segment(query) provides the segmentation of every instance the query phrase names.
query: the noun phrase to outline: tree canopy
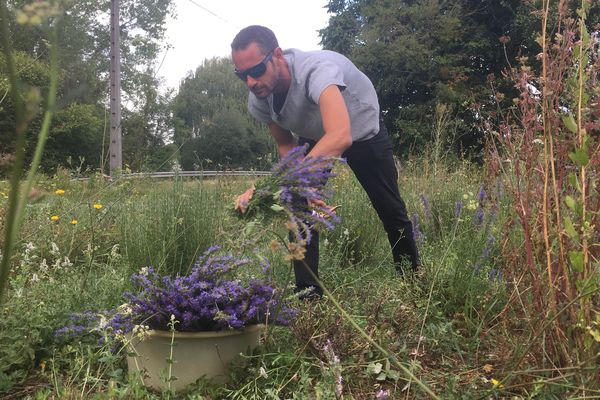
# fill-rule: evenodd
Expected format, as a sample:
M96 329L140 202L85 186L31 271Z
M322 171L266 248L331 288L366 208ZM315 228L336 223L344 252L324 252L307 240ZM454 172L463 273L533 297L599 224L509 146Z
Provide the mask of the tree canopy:
M421 149L432 140L432 128L436 104L443 103L454 109L454 129L461 140L457 145L476 146L481 137L476 122L477 114L471 105L489 102L490 88L487 83L490 76L501 77L503 72L519 56L527 56L534 60L539 50L536 40L541 26L535 1L501 0L330 0L327 7L332 16L327 27L320 31L323 47L346 54L372 79L376 87L387 124L396 135L397 150L402 153ZM600 5L594 4L588 23L592 26L598 22ZM504 85L507 91L511 90L510 85Z
M206 61L181 82L178 93L173 102L173 111L175 120L174 141L181 149L181 164L184 169L245 168L260 166L272 148L269 144L270 136L263 125L254 121L247 111L247 87L233 75L233 64L229 58L214 58Z

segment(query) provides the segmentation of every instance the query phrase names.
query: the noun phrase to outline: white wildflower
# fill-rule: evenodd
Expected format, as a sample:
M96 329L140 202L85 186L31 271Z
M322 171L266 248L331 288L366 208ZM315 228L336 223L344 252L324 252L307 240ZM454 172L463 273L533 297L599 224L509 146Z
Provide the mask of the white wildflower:
M128 303L124 303L117 308L118 313L122 314L123 315L128 315L132 314L133 310L129 304Z
M148 325L135 325L132 330L132 334L137 338L142 341L147 339L150 335L150 329Z
M264 367L261 366L259 370L259 375L264 378L268 378L268 375Z
M538 138L536 139L535 139L531 142L534 144L542 145L544 144L543 140L542 140Z
M99 329L104 330L108 325L108 320L105 315L101 315L99 320L98 327Z
M39 266L39 271L43 273L46 273L48 269L48 266L47 261L44 257L41 262Z
M40 280L37 274L38 273L33 273L32 278L31 276L30 282L33 283L38 282Z
M60 250L57 244L53 242L51 242L50 245L50 254L56 257L60 255Z
M66 255L61 263L61 266L64 267L71 267L73 264L67 256Z
M113 259L119 259L121 256L119 252L119 244L115 244L111 249L110 256Z

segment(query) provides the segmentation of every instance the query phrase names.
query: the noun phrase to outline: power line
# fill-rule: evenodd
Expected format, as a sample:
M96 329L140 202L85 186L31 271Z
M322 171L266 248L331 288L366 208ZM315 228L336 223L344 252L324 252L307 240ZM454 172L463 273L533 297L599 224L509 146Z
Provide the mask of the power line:
M200 4L193 0L189 0L191 3L205 11L224 22L230 25L232 24L227 20Z

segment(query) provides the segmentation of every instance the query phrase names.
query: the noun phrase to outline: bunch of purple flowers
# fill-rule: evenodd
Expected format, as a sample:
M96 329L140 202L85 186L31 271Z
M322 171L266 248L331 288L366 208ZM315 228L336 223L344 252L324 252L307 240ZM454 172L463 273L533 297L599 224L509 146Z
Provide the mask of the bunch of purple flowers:
M269 283L254 279L245 284L229 277L231 272L248 263L250 260L238 259L230 255L217 255L213 253L220 248L215 246L210 249L197 260L189 274L173 278L159 275L150 267L131 277L135 286L141 290L137 293L126 293L125 296L131 309L131 315L135 323L147 325L152 329L167 330L172 316L180 323L175 327L181 331L202 331L232 329L240 329L251 324L272 322L286 325L294 315L294 311L287 303L280 301L280 293Z
M310 228L318 229L322 228L333 229L335 224L340 221L333 208L324 204L332 196L333 191L326 187L327 181L336 175L331 171L335 162L342 159L334 157L305 157L307 145L296 147L290 151L273 166L271 175L261 178L256 182L254 194L248 203L246 212L240 215L245 218L269 217L278 217L285 216L288 221L287 226L299 241L310 241Z
M296 310L287 301L282 299L281 291L268 282L254 279L246 283L232 278L232 272L251 261L227 255L215 254L221 247L213 246L196 261L189 274L173 277L160 275L151 267L147 267L131 277L135 290L124 294L127 303L110 312L77 314L72 317L72 325L58 330L55 335L63 339L95 331L104 332L111 336L118 338L141 327L145 329L169 330L169 324L172 320L176 321L175 330L189 332L240 329L252 324L269 323L287 325L296 314Z

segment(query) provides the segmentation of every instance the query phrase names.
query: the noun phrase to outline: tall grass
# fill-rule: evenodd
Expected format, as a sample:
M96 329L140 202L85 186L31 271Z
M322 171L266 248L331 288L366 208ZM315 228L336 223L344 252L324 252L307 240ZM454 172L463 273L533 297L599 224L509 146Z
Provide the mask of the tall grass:
M526 345L516 353L514 369L518 369L530 358L547 367L550 375L562 376L568 368L579 368L584 371L598 362L599 339L597 325L600 283L598 225L600 213L600 195L597 188L600 146L593 136L599 122L597 113L599 65L597 39L592 39L584 24L591 2L581 0L576 18L570 15L570 3L544 1L541 13L542 28L539 43L541 47L539 72L524 64L510 71L520 93L515 116L507 115L503 123L494 130L497 147L493 147L488 165L502 177L510 195L518 230L513 230L505 250L507 265L513 278L521 283L516 289L522 314L530 318L531 332ZM581 373L573 384L581 386L581 393L600 386L600 377L596 374ZM557 15L555 26L550 23L552 13Z
M152 265L163 273L168 274L186 273L195 260L199 256L209 247L221 241L219 237L225 228L224 223L227 207L218 207L231 202L232 195L222 180L186 182L177 178L174 182L157 183L153 189L140 196L131 197L121 205L122 219L119 223L122 247L130 265L139 268Z

